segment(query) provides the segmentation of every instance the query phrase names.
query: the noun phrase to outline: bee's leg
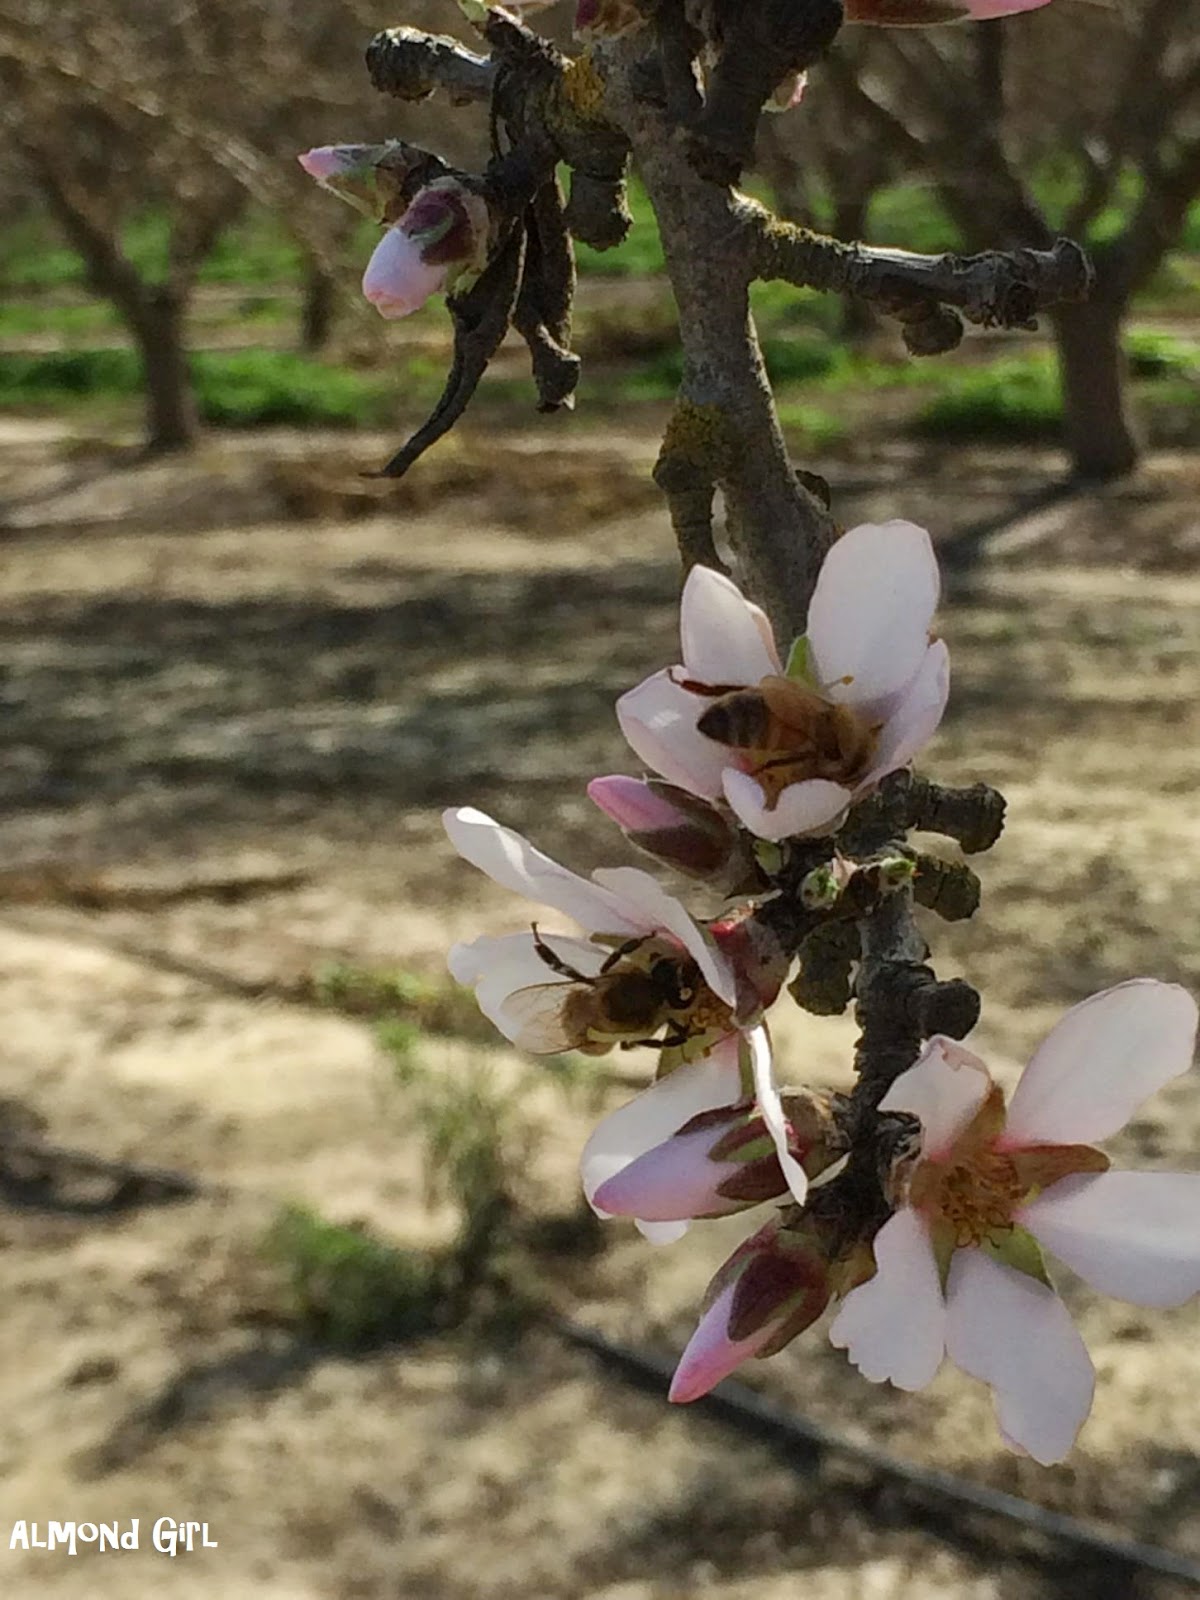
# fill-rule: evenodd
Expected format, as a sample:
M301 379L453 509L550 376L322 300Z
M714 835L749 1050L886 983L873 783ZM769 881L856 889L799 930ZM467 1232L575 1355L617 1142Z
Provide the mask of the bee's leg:
M555 973L578 983L591 984L594 980L581 973L560 958L545 941L540 934L536 923L531 923L535 951L543 962Z
M618 961L634 952L648 941L651 935L642 935L630 939L611 952L604 962L600 969L601 974L607 974Z

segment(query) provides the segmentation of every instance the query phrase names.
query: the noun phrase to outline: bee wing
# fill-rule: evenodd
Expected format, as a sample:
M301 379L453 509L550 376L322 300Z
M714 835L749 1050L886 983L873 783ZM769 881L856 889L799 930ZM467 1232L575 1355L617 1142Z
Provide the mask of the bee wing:
M527 986L511 992L503 1002L503 1031L510 1042L533 1053L553 1054L574 1048L579 1041L564 1027L564 1011L566 1002L575 985L563 981Z

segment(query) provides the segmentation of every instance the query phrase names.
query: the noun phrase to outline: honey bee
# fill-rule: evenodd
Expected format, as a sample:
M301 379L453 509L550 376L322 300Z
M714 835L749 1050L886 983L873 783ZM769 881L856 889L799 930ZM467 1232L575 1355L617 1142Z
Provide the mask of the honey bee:
M689 681L682 686L714 699L698 720L698 730L708 738L746 754L749 770L756 778L775 771L778 781L776 789L804 779L817 778L850 784L866 770L876 742L876 731L852 708L831 702L801 683L781 676L768 676L754 687L703 686Z
M696 962L684 953L667 953L650 935L634 938L614 949L594 976L582 973L558 956L533 925L534 948L545 965L562 980L529 986L512 993L507 1004L524 1022L528 1048L549 1053L573 1048L589 1054L601 1054L616 1045L626 1049L639 1045L678 1047L686 1045L697 1030L687 1025L690 1012L705 998L713 1008L722 1006L708 990Z

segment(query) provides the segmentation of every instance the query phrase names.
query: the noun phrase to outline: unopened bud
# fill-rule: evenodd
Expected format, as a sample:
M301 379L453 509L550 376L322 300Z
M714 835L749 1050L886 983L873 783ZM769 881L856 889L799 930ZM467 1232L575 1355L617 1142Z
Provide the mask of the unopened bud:
M383 220L388 185L381 184L379 172L380 166L392 147L390 143L378 144L353 144L316 147L299 155L297 159L303 170L323 187L374 220Z
M774 1354L820 1317L834 1292L829 1252L818 1227L800 1215L790 1220L777 1216L737 1249L718 1272L709 1287L701 1319L679 1362L668 1396L674 1402L690 1402L707 1393L747 1359Z
M877 864L877 880L882 893L894 893L911 884L916 873L916 862L910 857L897 855L880 859Z
M634 845L668 865L693 877L709 878L719 875L729 862L739 839L735 830L708 802L663 780L610 775L591 780L586 791L595 804L620 827Z
M433 294L452 287L461 275L483 268L490 225L486 203L456 179L444 177L425 187L416 195L398 222L386 231L369 262L363 278L363 294L385 318L394 319L414 312Z
M788 1187L770 1131L754 1101L750 1099L697 1114L663 1142L646 1151L598 1187L592 1198L597 1209L610 1215L635 1217L645 1222L670 1222L730 1214L785 1194ZM791 1151L813 1177L839 1157L828 1098L807 1090L795 1090L782 1095Z
M824 864L808 872L800 884L800 901L806 910L822 910L831 908L840 896L842 885L831 864Z

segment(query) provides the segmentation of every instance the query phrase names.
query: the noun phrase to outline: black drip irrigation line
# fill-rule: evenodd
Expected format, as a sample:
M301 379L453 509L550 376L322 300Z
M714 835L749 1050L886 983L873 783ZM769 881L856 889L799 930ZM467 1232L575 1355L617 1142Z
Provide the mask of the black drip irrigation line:
M804 1417L782 1411L743 1384L728 1379L693 1406L750 1436L775 1447L789 1465L814 1464L823 1454L835 1454L864 1464L883 1477L894 1479L924 1499L953 1503L1018 1524L1027 1531L1099 1561L1159 1574L1200 1588L1200 1563L1157 1546L1110 1537L1078 1519L948 1473L913 1465L875 1446L853 1440ZM565 1319L555 1319L555 1331L567 1342L590 1352L635 1385L665 1398L675 1365L668 1360L612 1342L598 1331Z

